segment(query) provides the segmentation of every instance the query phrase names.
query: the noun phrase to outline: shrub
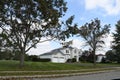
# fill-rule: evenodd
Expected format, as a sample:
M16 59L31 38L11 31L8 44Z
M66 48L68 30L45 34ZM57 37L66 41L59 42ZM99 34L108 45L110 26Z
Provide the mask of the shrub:
M52 60L48 59L41 59L36 55L32 55L28 57L29 62L30 61L39 62L50 62Z
M76 58L71 58L73 59L69 59L65 62L70 63L76 62Z

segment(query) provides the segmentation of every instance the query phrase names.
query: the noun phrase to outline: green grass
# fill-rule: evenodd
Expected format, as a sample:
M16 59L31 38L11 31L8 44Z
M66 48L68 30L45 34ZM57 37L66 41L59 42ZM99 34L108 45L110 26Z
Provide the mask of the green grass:
M42 71L57 70L75 70L80 69L93 67L92 63L91 65L90 63L89 66L84 66L79 64L81 63L76 63L72 64L68 63L64 64L65 63L57 63L43 62L25 62L25 63L24 67L20 69L19 66L19 61L14 61L10 60L12 61L6 60L1 60L0 63L0 71Z
M19 61L5 60L1 60L0 63L0 71L43 71L58 70L74 70L87 69L98 68L105 67L109 67L120 66L120 64L97 64L95 68L92 63L57 63L43 62L25 62L25 63L24 67L20 69L19 66Z
M91 63L58 63L42 62L25 62L25 64L23 68L19 68L19 61L5 60L1 60L0 63L0 76L15 75L40 75L55 74L72 73L89 72L94 71L107 70L108 67L116 67L120 66L120 64L98 64L95 66ZM71 71L66 71L66 70L70 70ZM19 71L24 71L22 72ZM54 72L51 72L52 71Z

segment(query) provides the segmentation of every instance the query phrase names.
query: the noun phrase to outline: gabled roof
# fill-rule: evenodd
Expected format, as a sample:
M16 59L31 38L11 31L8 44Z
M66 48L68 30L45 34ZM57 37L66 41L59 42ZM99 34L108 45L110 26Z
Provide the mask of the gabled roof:
M56 52L60 52L60 50L64 49L62 48L57 48L59 49L55 49L49 52L47 52L43 54L42 54L39 56L48 55L56 54Z
M60 51L66 49L65 47L61 47L63 48L58 48L46 53L39 55L41 56L45 55L49 55L56 54L58 52L62 53L64 56L65 54ZM71 49L75 49L72 47L67 47L67 48Z

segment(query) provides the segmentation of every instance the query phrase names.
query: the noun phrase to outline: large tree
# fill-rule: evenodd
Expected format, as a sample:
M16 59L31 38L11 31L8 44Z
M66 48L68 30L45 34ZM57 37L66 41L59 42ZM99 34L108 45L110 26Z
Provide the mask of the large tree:
M114 62L117 61L117 56L115 52L113 51L115 50L108 50L105 55L106 55L106 60L110 62Z
M78 32L78 33L86 42L88 46L89 44L92 53L94 56L93 60L94 58L94 66L96 62L96 56L95 58L96 50L102 47L102 44L104 44L104 40L102 39L107 35L105 34L109 33L109 29L110 25L104 25L104 27L101 27L101 25L100 20L96 19L93 20L89 23L87 23L81 27L80 28Z
M119 20L116 25L116 31L117 32L113 33L114 42L113 40L113 46L112 47L115 52L116 56L118 62L120 63L120 20Z
M1 23L0 27L2 30L2 36L7 44L8 44L8 42L12 49L13 49L20 52L20 66L21 68L24 64L24 56L28 50L29 51L31 48L35 47L37 43L45 42L46 41L56 39L63 39L66 37L63 35L69 35L65 33L64 34L66 28L64 27L63 29L62 26L63 22L59 20L64 16L66 11L67 11L66 2L63 0L1 0L0 3L0 25ZM72 21L73 18L71 16L66 22L68 23L65 25L70 25ZM46 38L46 40L42 40L42 38Z

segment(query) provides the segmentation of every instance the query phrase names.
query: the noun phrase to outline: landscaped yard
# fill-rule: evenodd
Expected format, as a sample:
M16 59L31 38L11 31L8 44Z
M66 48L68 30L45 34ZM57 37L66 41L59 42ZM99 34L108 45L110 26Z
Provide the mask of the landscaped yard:
M95 66L91 63L58 63L42 62L25 62L25 66L24 67L20 69L19 66L19 61L5 60L1 60L0 63L0 76L15 75L43 75L47 74L45 75L50 74L60 74L73 73L88 72L94 71L107 70L107 67L116 67L120 66L120 64L98 64Z
M42 71L57 70L75 70L82 69L91 68L94 66L92 64L88 64L88 63L83 65L83 63L58 63L44 62L25 62L25 63L24 67L20 69L19 66L19 61L14 61L10 60L12 61L7 60L4 60L0 61L0 71Z
M20 69L19 66L19 61L5 60L1 60L0 63L0 71L42 71L57 70L74 70L87 69L98 68L105 67L109 67L120 66L119 64L98 64L95 66L91 63L57 63L43 62L27 62L26 60L24 67Z

